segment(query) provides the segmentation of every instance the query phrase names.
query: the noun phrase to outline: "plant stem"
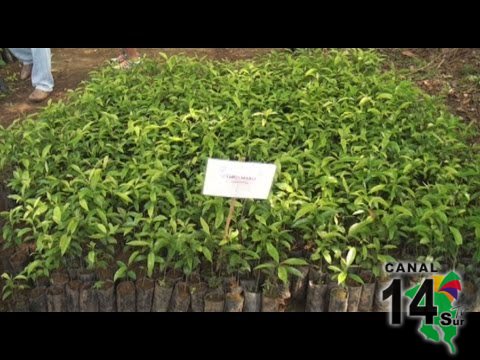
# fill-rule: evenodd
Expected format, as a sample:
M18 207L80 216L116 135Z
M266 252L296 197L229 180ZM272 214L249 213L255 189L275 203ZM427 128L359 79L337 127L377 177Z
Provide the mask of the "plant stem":
M230 228L230 224L232 219L234 215L235 209L235 204L236 200L237 199L233 198L230 201L230 207L228 216L226 222L225 230L224 234L224 238L225 240L228 239L229 232Z
M256 279L255 290L257 293L259 290L260 274L258 271L257 271Z

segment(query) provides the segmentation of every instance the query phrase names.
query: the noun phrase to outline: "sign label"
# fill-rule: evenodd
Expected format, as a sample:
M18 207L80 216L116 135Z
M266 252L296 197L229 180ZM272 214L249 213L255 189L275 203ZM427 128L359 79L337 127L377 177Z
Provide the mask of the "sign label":
M215 159L208 159L204 186L202 194L207 195L234 198L259 199L267 199L271 188L276 170L276 165L250 162L231 161Z

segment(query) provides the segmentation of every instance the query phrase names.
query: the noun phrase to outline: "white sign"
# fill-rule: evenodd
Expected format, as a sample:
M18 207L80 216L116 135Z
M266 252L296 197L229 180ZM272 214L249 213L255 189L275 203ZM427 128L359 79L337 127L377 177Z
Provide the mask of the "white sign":
M267 199L271 188L276 170L276 165L272 164L219 160L217 159L208 159L203 194L206 195L236 198L259 199Z

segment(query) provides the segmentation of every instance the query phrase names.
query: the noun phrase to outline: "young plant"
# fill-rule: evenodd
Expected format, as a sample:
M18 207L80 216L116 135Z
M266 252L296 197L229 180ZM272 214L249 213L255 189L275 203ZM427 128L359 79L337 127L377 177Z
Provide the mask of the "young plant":
M342 286L346 286L346 281L350 279L359 284L364 284L364 281L356 274L352 271L355 267L354 262L357 254L356 247L350 247L346 256L346 258L341 257L339 266L331 265L327 267L334 272L333 277L332 275L332 280L337 280L338 284Z
M266 276L266 284L271 289L280 285L280 283L287 285L289 281L289 274L299 277L303 276L299 270L294 267L299 266L309 265L304 259L295 258L291 258L281 261L279 251L270 243L266 243L266 250L271 260L255 267L255 270L260 270L264 272Z
M24 275L20 274L13 277L7 273L3 273L0 277L4 280L5 284L2 289L2 301L4 301L10 297L16 293L14 292L30 288L25 282L29 279Z
M115 272L114 277L114 282L117 282L117 280L135 281L137 278L136 273L129 267L133 264L134 258L130 257L128 264L128 265L121 261L117 261L118 270Z

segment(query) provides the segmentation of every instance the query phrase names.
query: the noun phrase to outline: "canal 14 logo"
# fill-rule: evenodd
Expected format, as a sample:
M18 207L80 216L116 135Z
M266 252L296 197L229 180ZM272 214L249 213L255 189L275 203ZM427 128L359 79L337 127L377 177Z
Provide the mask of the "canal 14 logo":
M404 313L404 301L405 299L409 317L419 317L421 320L417 329L420 334L427 340L437 343L442 343L447 346L451 354L457 354L457 349L454 343L454 339L458 334L459 328L463 326L465 322L463 309L456 304L462 287L460 275L452 271L441 275L434 269L433 265L409 263L386 263L385 268L386 272L404 275L408 273L422 273L426 275L423 280L409 285L408 289L403 289L403 278L394 278L389 286L382 291L383 300L391 302L390 324L394 326L402 325Z

